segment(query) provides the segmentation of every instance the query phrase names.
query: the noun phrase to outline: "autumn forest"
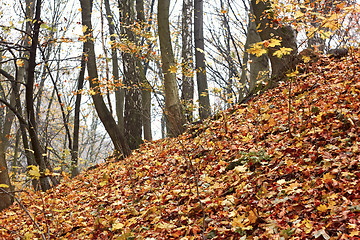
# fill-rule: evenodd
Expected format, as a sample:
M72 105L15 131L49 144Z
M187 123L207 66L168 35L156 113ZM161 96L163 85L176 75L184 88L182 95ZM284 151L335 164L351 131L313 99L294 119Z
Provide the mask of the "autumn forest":
M205 0L24 0L0 0L0 239L115 239L119 240L142 239L324 239L360 239L360 4L352 0Z

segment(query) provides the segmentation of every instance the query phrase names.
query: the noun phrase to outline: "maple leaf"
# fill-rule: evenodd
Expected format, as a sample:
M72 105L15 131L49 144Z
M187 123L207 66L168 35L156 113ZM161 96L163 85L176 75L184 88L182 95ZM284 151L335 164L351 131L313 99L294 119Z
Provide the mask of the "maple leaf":
M267 53L267 50L262 47L262 45L257 43L258 44L253 44L252 47L247 50L249 54L256 55L256 57L259 57Z
M269 47L273 47L280 46L281 45L281 41L283 41L279 39L275 39L273 38L269 40L268 48Z
M289 55L293 50L294 49L283 47L281 47L281 48L273 53L273 56L275 56L279 58L281 58L285 55Z
M178 72L177 71L177 66L175 65L171 66L170 65L169 72L174 73Z
M28 173L30 176L30 177L38 179L41 176L40 173L39 167L34 165L30 165L29 167L28 165L29 170Z
M327 208L326 204L322 204L320 205L316 208L316 209L321 212L326 212L328 210L328 206Z

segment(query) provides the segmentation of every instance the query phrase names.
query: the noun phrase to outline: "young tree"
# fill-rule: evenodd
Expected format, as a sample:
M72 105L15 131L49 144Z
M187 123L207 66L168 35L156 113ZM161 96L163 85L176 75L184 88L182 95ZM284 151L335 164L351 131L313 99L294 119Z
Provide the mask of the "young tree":
M175 70L176 68L172 47L171 43L169 23L169 10L170 0L159 0L158 5L158 33L160 42L160 46L162 65L162 69L164 76L165 98L165 102L168 124L169 132L171 136L177 136L182 133L185 129L184 125L185 123L185 118L179 96Z

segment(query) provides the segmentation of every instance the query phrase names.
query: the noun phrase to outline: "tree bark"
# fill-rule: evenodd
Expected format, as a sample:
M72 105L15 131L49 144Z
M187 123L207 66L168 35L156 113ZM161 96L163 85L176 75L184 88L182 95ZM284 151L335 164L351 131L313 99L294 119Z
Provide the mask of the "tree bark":
M116 123L114 119L106 105L100 93L96 92L92 97L95 107L97 113L99 117L111 139L115 149L118 153L123 155L125 157L131 154L131 151L126 141L124 136L119 127ZM87 66L89 78L90 86L95 92L100 90L98 79L98 74L97 70L95 53L93 36L92 35L92 29L91 18L92 4L91 0L80 0L82 11L81 10L82 18L82 24L87 27L85 33L86 39L84 43L85 52L87 53Z
M25 97L26 103L26 107L28 123L28 128L29 136L31 141L32 149L34 153L35 160L38 164L41 175L40 180L41 190L45 191L51 188L48 177L45 175L46 167L46 163L44 157L44 152L42 148L38 137L35 117L34 106L34 99L33 101L34 93L35 67L36 67L36 54L37 48L39 41L39 33L41 22L40 16L41 12L41 0L37 0L36 5L35 16L33 29L32 42L30 49L29 63L28 67L27 76Z
M71 151L71 177L76 177L79 173L78 165L79 151L79 138L80 118L80 114L81 96L82 96L80 92L83 88L84 82L86 64L85 57L85 49L83 49L83 53L81 59L81 67L78 79L78 84L77 89L78 91L76 97L74 111L74 122L73 137L73 141Z
M143 116L142 119L144 135L144 139L150 141L152 140L151 121L151 86L147 79L146 80L146 75L143 64L142 63L139 59L137 59L137 63L139 67L140 75L142 86L141 91L142 89L142 112ZM146 22L144 11L144 1L142 0L136 0L136 4L137 20L138 23L141 27L142 29L146 28L144 26L145 20Z
M108 23L110 37L111 43L112 41L111 50L112 68L113 80L116 85L118 85L115 91L116 107L116 111L117 119L119 127L122 132L124 131L124 107L125 91L121 84L120 83L119 68L118 57L117 51L114 44L115 44L115 28L114 24L113 15L111 11L109 0L104 0L106 15Z
M130 50L124 50L122 54L124 73L124 82L126 87L125 94L125 101L124 124L125 136L129 145L130 149L137 149L142 142L142 120L143 115L142 114L141 84L140 73L141 69L138 63L133 54ZM125 38L131 43L136 43L136 40L134 34L129 27L135 22L134 17L133 0L122 0L119 7L121 11L121 21L124 26L122 26L122 33L124 34L123 38Z
M193 16L192 18L193 0L183 0L182 13L182 74L182 93L181 97L185 110L185 115L188 122L192 122L193 116L192 105L193 107L194 90L193 65L192 36L192 28L193 20L192 22Z
M265 54L259 57L255 55L251 54L250 57L249 72L249 81L244 81L245 75L247 75L247 70L243 69L241 78L242 84L246 84L248 87L248 91L242 96L245 97L250 92L254 91L259 82L266 82L270 80L268 76L269 72L269 57ZM244 55L250 56L246 51L251 47L252 44L262 41L260 36L257 30L253 12L252 6L250 6L249 20L248 24L247 33L247 37L245 45L245 51ZM248 65L248 59L244 59L243 66L245 69Z
M158 32L160 43L160 47L162 64L162 68L164 76L165 98L166 111L169 125L169 132L171 136L177 136L182 133L185 129L184 125L185 123L185 118L180 101L179 96L177 83L176 78L176 73L170 71L170 67L176 67L172 48L171 43L169 23L169 10L170 0L159 0L158 5Z
M199 107L199 111L200 119L204 119L208 118L211 114L208 86L207 82L206 71L206 66L204 50L204 46L203 23L203 0L194 0L194 28L195 50L196 72L197 83L198 89Z
M293 51L290 55L286 55L281 58L279 58L273 55L274 52L279 49L279 47L269 48L268 54L271 64L272 74L272 78L266 88L271 88L276 86L278 82L286 77L286 71L293 67L294 61L294 57L296 54L296 49L297 49L295 32L293 30L290 26L280 26L273 21L274 20L269 13L271 9L270 0L251 0L251 4L254 12L255 21L262 41L271 39L272 38L279 38L282 40L281 47L291 48Z

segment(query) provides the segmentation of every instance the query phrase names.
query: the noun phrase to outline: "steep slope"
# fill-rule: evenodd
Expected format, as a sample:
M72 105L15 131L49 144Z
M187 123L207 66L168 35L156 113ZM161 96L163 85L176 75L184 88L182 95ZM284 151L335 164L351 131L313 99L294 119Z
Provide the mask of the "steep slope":
M74 180L64 179L59 186L45 193L18 193L19 202L0 215L0 239L15 239L21 236L27 239L41 238L46 239L267 239L360 239L360 100L360 58L358 50L354 50L346 59L335 59L323 58L302 68L303 73L288 83L255 98L245 105L236 106L199 125L190 127L188 132L177 138L146 143L128 158L118 162L113 159L93 170L84 173Z

